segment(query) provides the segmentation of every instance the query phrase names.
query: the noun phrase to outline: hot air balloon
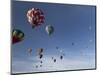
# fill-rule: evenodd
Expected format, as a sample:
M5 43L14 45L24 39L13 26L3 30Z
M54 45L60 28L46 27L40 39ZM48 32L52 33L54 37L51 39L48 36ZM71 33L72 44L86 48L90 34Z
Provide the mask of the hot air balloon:
M53 56L52 59L54 59Z
M57 47L56 45L56 49L59 49L58 45Z
M56 59L54 59L54 62L56 62Z
M32 28L34 28L43 24L45 19L44 14L42 10L38 8L33 8L29 10L28 9L27 16L28 21L32 26Z
M28 50L29 56L30 54L31 56L32 50L30 47Z
M12 43L14 44L19 42L23 40L24 38L24 34L21 30L17 29L13 29L12 34Z
M38 48L37 51L38 51L38 55L42 54L44 49L42 48Z
M42 67L42 65L39 66Z
M63 58L63 56L60 56L61 61Z
M45 29L48 35L51 35L54 31L54 27L50 25L46 26L46 29Z
M43 56L43 54L40 54L39 56L40 60Z
M38 68L38 65L36 65L36 68Z
M75 45L74 42L72 42L72 46Z
M38 48L37 50L39 58L41 59L43 56L43 50L45 49L41 48Z

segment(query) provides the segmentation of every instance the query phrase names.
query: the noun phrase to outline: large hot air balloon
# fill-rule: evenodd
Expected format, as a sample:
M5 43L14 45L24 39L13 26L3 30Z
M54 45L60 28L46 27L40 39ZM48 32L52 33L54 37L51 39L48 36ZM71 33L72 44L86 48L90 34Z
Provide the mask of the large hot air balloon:
M38 65L36 65L36 68L38 68Z
M23 40L24 38L24 34L21 30L15 29L13 29L12 34L12 43L14 44L19 42Z
M28 9L27 16L28 21L32 26L32 28L34 28L43 24L44 22L44 18L45 20L44 14L42 10L37 8L33 8L29 10Z
M51 35L54 31L54 27L50 25L46 26L46 31L48 35Z

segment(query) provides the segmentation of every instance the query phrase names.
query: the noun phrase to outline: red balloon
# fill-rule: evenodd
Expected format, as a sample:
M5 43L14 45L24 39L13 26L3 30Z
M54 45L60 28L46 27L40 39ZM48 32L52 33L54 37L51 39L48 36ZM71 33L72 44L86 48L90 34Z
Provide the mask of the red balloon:
M17 37L13 36L12 41L13 45L14 44L21 41L22 40Z
M12 34L12 43L14 44L19 42L23 40L24 36L24 34L21 30L15 29L13 29Z
M27 15L28 22L32 25L33 28L39 26L44 23L44 19L45 19L44 15L41 9L35 8L31 8L33 9L28 10Z

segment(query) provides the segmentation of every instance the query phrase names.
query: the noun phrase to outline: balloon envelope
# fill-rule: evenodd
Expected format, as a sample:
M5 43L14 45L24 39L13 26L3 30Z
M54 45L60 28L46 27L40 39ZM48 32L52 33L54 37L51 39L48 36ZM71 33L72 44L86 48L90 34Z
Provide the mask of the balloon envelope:
M39 26L43 24L45 19L44 14L42 10L38 8L33 8L29 10L28 9L27 16L28 21L32 26L32 28Z
M54 62L56 62L56 59L54 59Z
M14 44L19 42L23 40L24 36L24 34L21 30L15 29L13 29L12 34L12 43Z
M46 26L46 31L48 35L51 35L54 31L54 27L50 25Z
M43 54L40 54L39 58L41 59L43 56Z
M61 61L63 58L63 56L60 56Z

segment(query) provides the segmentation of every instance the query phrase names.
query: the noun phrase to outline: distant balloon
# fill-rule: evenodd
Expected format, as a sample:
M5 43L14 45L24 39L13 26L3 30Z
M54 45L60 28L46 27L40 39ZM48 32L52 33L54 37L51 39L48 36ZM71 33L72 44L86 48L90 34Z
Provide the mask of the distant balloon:
M43 54L40 54L39 58L41 59L43 56Z
M56 62L56 59L54 59L54 62Z
M42 54L44 49L42 48L38 48L37 51L38 51L38 55L41 55Z
M75 45L72 41L72 46Z
M61 61L63 58L63 56L60 56Z
M59 47L56 47L56 49L59 49Z
M32 50L30 47L28 50L29 56L30 54L31 56Z
M48 35L51 35L54 31L54 27L50 25L46 26L46 31Z
M42 65L39 66L42 67Z
M32 28L34 28L38 26L41 26L44 22L44 18L45 20L44 14L42 10L38 8L33 8L29 10L28 9L27 16L28 21L32 26Z
M20 42L24 39L24 34L21 30L17 29L13 29L12 34L12 43L14 44Z

